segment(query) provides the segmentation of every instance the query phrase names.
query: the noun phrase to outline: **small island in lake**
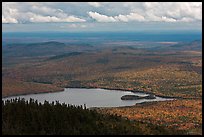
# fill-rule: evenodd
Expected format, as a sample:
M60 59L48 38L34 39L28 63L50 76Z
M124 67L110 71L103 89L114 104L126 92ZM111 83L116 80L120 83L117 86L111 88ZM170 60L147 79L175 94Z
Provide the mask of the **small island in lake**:
M121 100L132 100L145 99L156 99L155 95L151 95L140 97L142 96L132 95L125 95L121 97Z

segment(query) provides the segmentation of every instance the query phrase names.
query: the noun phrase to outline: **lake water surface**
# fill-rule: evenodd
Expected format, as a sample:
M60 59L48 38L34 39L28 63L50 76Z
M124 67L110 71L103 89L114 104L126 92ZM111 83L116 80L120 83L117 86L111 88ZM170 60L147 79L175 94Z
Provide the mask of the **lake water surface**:
M37 101L42 103L46 100L50 102L54 101L58 101L61 103L71 104L76 105L82 105L86 104L87 109L88 108L93 107L112 107L127 106L131 106L136 104L137 103L147 102L154 101L162 101L171 100L173 99L158 97L156 95L156 99L150 99L130 100L121 100L122 95L131 95L146 96L149 94L141 93L135 93L128 91L113 90L99 89L95 89L75 88L65 88L65 90L61 92L48 93L36 94L23 95L4 98L1 100L13 99L17 97L18 98L25 98L25 100L30 100L28 99L32 98Z

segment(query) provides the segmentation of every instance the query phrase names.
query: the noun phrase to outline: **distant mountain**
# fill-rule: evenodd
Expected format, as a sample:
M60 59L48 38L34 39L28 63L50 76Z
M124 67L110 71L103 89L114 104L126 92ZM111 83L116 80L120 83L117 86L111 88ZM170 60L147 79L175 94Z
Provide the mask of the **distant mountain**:
M88 50L92 48L91 46L87 46L87 44L77 44L79 45L73 44L65 44L60 42L52 41L50 42L35 43L23 44L10 44L3 46L2 50L3 52L3 57L27 57L44 56L55 56L67 53L76 52L84 50Z
M66 48L66 45L64 43L56 42L44 42L42 43L23 44L9 44L3 47L3 56L12 56L16 57L23 56L25 57L30 56L40 56L45 55L56 54L56 52L60 52Z
M188 42L180 42L176 44L172 45L164 46L163 45L161 46L153 47L146 50L149 51L168 51L166 52L171 51L202 51L202 40L194 40L196 41Z
M169 48L177 50L188 50L201 51L202 49L202 40L196 40L191 42L185 43L179 43L175 45L170 46Z

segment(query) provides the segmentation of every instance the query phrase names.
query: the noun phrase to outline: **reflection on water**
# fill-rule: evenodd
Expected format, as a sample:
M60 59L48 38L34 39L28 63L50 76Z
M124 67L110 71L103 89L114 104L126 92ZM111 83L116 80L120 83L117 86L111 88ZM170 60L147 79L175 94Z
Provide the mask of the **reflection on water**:
M26 99L24 100L29 100L30 98L34 98L32 99L37 100L42 103L46 100L50 102L54 101L58 101L61 103L71 104L76 105L83 105L85 104L87 108L92 107L112 107L127 106L131 106L137 103L147 102L152 101L158 101L173 100L171 99L170 99L159 97L156 96L156 99L150 99L130 100L121 100L121 97L124 95L133 95L142 96L146 96L149 94L141 93L135 93L128 91L111 90L101 89L94 89L76 88L65 88L65 90L61 92L50 93L36 94L25 95L13 97L4 98L1 100L12 99L13 99L17 97L24 98Z

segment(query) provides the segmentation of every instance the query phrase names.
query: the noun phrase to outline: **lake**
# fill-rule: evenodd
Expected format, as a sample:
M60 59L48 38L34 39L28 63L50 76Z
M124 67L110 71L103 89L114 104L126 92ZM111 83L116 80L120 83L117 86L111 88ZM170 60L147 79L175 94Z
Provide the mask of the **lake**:
M60 92L49 93L33 94L25 95L15 96L4 98L2 98L2 100L13 99L17 97L18 98L25 98L25 100L30 100L28 99L32 98L37 101L42 103L46 100L50 102L54 101L58 101L61 103L63 103L75 105L83 105L85 104L87 108L94 107L112 107L127 106L131 106L136 104L137 103L147 102L156 101L160 101L173 100L169 98L157 97L157 95L155 99L150 99L130 100L121 100L122 95L130 95L145 96L150 95L144 93L125 91L116 90L98 89L75 88L65 88L64 91Z

